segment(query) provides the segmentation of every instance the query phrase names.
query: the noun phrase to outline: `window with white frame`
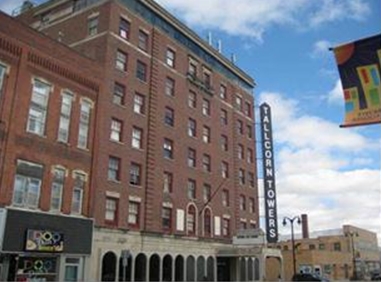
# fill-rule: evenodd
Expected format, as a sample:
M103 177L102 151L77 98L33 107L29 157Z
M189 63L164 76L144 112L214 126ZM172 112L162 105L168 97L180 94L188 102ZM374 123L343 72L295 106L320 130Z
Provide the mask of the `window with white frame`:
M167 48L166 53L166 64L171 67L173 68L175 65L175 60L176 52L169 48Z
M137 127L133 127L132 132L132 147L136 149L141 149L142 147L143 130L142 129Z
M58 135L58 141L66 143L68 142L69 136L70 121L72 105L73 101L73 96L70 92L66 91L65 90L62 94L61 103L61 108L59 124Z
M128 224L132 226L137 227L139 226L139 219L140 207L140 203L138 202L133 201L129 201L129 207L128 220Z
M66 172L66 170L62 168L58 167L55 167L53 173L53 180L51 190L51 195L50 210L55 212L59 212L61 210L62 200L62 195L64 187L64 183Z
M118 198L106 197L105 208L105 220L109 223L116 224L118 216Z
M44 135L45 131L45 127L47 112L48 102L49 98L49 94L52 86L37 79L34 79L33 83L32 96L30 104L28 119L27 126L27 131L39 135Z
M196 197L196 181L192 179L188 179L188 185L187 194L189 199L195 199Z
M79 128L78 140L78 144L77 144L79 148L86 149L88 145L89 128L90 124L90 117L92 105L90 102L86 100L82 100L81 103L80 113Z
M123 18L120 18L119 27L119 36L123 38L124 39L129 39L130 33L130 22Z
M125 86L116 82L114 84L113 99L113 103L116 104L120 105L124 105L125 93L126 91Z
M210 116L210 101L206 99L203 99L202 106L202 111L203 115L208 116Z
M206 154L204 154L202 160L203 166L203 170L206 172L211 172L211 159L210 155Z
M133 108L134 112L140 114L144 114L145 108L145 97L142 95L138 93L135 93L134 98L134 103Z
M242 111L242 97L237 95L235 97L235 108L240 111Z
M124 72L127 71L127 54L124 52L120 50L117 50L116 57L115 65L116 69L117 69Z
M130 179L129 183L133 185L137 185L140 186L141 184L141 165L136 163L131 163L130 168Z
M171 226L172 226L171 222L172 220L172 208L168 207L162 207L162 228L165 230L171 230Z
M172 98L175 94L175 80L169 77L166 77L165 86L165 94L168 96L172 96Z
M169 139L164 139L163 150L164 158L171 159L173 159L173 141Z
M97 16L96 17L92 17L88 18L88 35L91 36L96 35L98 32L98 28L99 20Z
M197 97L195 92L191 91L189 91L188 96L188 106L191 108L196 108L197 104Z
M41 185L43 176L43 166L39 164L21 160L17 160L17 167L14 182L13 201L13 205L28 208L37 208L39 204L40 194Z
M204 143L210 143L211 133L210 127L206 126L204 126L203 129L203 136L202 138Z
M193 119L189 118L188 121L188 136L192 137L196 137L196 121Z
M163 191L169 193L171 193L173 188L173 174L171 172L165 171L164 170L163 177Z
M187 215L187 233L191 235L197 234L196 233L196 210L194 206L192 205L191 204L188 208Z
M0 62L0 97L2 92L2 91L5 78L6 72L7 69L5 65L2 65Z
M122 140L122 129L123 125L122 121L118 120L119 119L112 118L111 121L111 128L110 139L114 141L121 142Z
M108 180L116 181L120 181L120 170L121 162L120 158L119 158L111 156L109 157L108 166Z
M82 206L84 190L85 189L86 177L83 173L74 172L74 184L72 198L71 212L74 214L82 214Z
M189 167L196 167L196 150L191 148L188 148L188 155L187 162Z

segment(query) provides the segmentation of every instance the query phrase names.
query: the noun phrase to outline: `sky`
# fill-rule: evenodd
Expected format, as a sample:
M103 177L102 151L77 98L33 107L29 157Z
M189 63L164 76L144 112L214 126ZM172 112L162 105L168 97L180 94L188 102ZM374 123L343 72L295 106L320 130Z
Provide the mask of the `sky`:
M310 232L342 228L345 223L376 232L381 246L381 149L381 125L373 125L344 128L339 127L344 121L343 94L334 55L328 48L381 33L381 1L375 0L234 0L155 0L203 38L212 35L212 44L216 47L219 40L222 44L222 54L230 59L234 53L237 66L253 77L256 83L254 95L257 106L264 102L271 106L275 158L278 222L280 235L290 235L290 226L282 227L283 216L291 217L303 214L308 214ZM21 5L22 0L0 0L0 10L10 13L14 8ZM261 207L261 226L264 230L264 211ZM301 233L300 227L295 225L295 233ZM258 129L256 137L261 138ZM259 191L263 195L263 185ZM46 2L40 0L33 3Z

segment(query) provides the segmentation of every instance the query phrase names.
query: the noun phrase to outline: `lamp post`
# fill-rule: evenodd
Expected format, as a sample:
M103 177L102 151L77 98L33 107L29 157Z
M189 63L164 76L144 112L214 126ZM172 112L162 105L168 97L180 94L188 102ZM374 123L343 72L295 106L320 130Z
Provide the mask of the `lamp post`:
M298 224L302 223L299 216L294 216L293 218L285 217L283 219L283 226L285 226L287 225L287 221L289 221L291 226L291 238L292 248L293 266L293 275L297 274L296 273L296 265L295 248L294 231L294 224L293 226L295 219Z
M354 242L354 237L358 237L359 236L357 232L354 232L350 231L352 232L346 232L345 235L347 237L349 237L351 245L352 254L352 258L353 276L353 280L357 280L357 276L356 261L355 251Z

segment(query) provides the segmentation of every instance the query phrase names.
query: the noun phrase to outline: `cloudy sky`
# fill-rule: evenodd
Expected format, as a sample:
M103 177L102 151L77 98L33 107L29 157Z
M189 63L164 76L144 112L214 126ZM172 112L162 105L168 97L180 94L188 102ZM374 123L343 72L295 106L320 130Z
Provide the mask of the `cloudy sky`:
M340 128L344 118L343 96L337 69L332 52L327 48L380 33L381 1L367 0L265 0L193 0L156 0L204 38L211 32L214 47L220 39L222 43L222 53L229 58L234 54L238 66L254 78L257 84L254 93L258 105L266 101L272 108L274 133L279 225L280 234L289 234L290 227L283 228L281 222L283 217L298 215L304 213L308 214L310 231L340 228L344 224L350 224L377 232L381 246L380 210L381 202L381 175L380 162L381 128L377 125L348 128ZM9 13L23 1L17 0L0 0L0 9Z

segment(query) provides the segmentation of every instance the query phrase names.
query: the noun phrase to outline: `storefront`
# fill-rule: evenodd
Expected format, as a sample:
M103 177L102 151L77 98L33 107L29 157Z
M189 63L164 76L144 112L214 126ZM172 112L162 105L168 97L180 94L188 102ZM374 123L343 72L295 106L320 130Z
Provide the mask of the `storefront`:
M56 281L60 280L69 281L85 280L85 269L91 253L93 229L93 220L82 218L76 218L67 216L13 209L1 209L0 216L0 281Z

